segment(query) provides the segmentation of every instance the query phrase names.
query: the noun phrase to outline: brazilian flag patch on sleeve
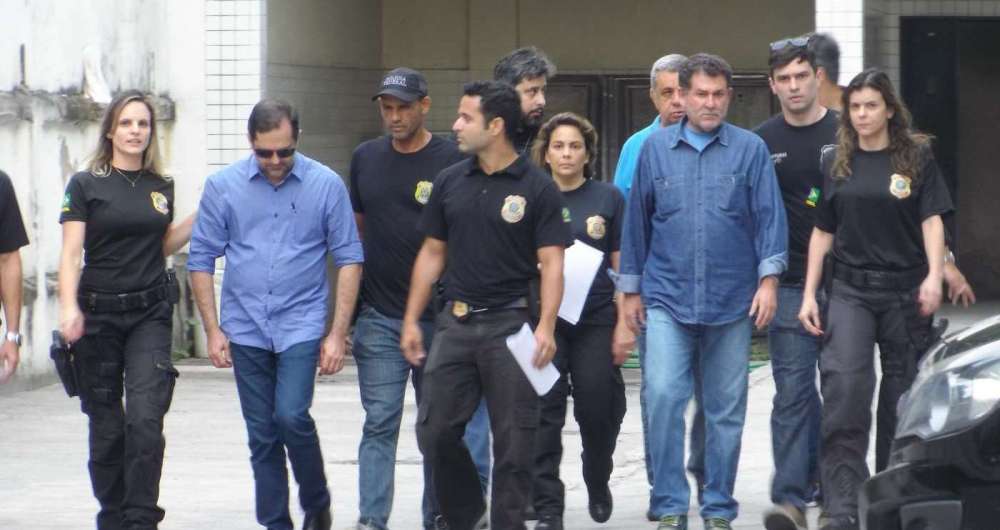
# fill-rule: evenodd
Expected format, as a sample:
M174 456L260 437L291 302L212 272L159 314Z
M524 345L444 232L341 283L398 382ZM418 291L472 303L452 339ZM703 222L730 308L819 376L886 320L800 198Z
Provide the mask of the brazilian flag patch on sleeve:
M820 188L816 187L812 187L808 196L805 202L808 206L812 207L816 206L821 196L821 192Z

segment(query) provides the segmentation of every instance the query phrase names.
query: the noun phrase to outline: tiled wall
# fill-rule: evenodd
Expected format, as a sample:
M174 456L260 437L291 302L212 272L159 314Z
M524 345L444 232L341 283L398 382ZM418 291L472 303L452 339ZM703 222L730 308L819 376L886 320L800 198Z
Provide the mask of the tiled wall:
M864 30L865 0L816 0L816 31L831 34L838 42L841 53L839 83L844 85L855 75L863 69L864 57Z
M211 168L218 169L249 153L246 135L246 121L250 111L261 95L264 12L264 0L205 0L206 55L206 116L208 163Z
M878 37L868 44L874 48L865 51L866 66L875 66L885 69L895 84L899 87L900 79L900 17L911 16L940 16L953 17L1000 16L1000 0L865 0L865 11L866 31L871 31Z

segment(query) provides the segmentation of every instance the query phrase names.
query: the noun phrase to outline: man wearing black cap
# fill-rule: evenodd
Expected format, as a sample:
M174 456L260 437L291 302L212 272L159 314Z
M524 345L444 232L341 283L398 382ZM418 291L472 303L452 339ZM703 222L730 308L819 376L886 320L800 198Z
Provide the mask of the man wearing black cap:
M443 169L465 158L454 142L434 135L424 125L431 103L425 78L420 72L407 68L397 68L385 74L372 100L376 100L387 135L362 143L353 153L350 171L350 196L368 264L362 280L360 313L354 328L353 355L357 364L361 399L366 415L359 451L359 530L386 529L393 498L396 451L408 375L412 369L414 389L420 402L421 369L410 365L400 351L399 341L411 270L422 240L417 224L433 188L434 177ZM488 422L484 407L471 422L466 434L466 441L487 481L489 469L489 445ZM443 527L430 479L430 465L425 465L423 511L425 529ZM433 333L433 314L425 310L419 321L428 346Z
M570 227L563 215L564 200L550 177L514 150L511 124L519 121L520 107L517 93L507 83L477 82L466 84L453 128L462 151L476 156L441 171L419 224L426 237L415 262L402 330L401 347L411 364L422 364L425 354L424 332L419 323L432 294L434 282L444 273L445 308L437 317L434 337L423 373L424 383L417 424L418 443L434 470L434 483L443 514L453 529L470 530L486 513L473 462L460 439L482 396L486 396L494 439L494 467L490 524L494 530L524 529L523 507L527 504L540 399L506 344L507 337L519 331L531 318L528 310L529 282L540 277L540 310L534 332L534 366L545 367L555 353L554 329L557 310L561 300L564 248L572 242Z

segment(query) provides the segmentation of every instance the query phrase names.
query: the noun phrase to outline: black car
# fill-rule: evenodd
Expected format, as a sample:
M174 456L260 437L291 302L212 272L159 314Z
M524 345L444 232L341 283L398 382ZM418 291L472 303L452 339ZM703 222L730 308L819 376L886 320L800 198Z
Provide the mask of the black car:
M916 381L898 403L899 420L888 468L867 480L859 494L859 513L862 530L1000 530L1000 380L1000 314L979 322L936 343L922 359Z

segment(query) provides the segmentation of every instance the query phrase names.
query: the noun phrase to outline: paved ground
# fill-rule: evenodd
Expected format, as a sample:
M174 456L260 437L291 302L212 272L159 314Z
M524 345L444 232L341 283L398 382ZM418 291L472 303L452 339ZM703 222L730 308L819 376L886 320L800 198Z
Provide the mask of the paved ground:
M167 530L191 529L254 530L253 493L244 425L241 419L231 372L216 370L200 360L179 365L182 374L167 422L167 454L161 487L161 504L168 514L160 528ZM86 423L76 400L67 399L59 386L53 385L0 398L0 529L68 530L91 527L96 504L91 495L86 466ZM628 370L628 408L616 454L612 488L615 498L615 513L609 522L600 526L589 519L579 465L580 439L570 413L564 435L565 453L563 473L567 488L567 529L639 529L656 527L644 519L647 502L638 401L638 371ZM320 380L313 409L320 433L333 496L336 529L351 529L357 516L357 449L362 421L354 366L348 366L340 375ZM736 497L741 503L741 513L734 526L739 529L760 529L761 514L769 505L767 492L772 466L768 421L774 386L768 366L753 371ZM396 499L390 527L402 530L419 529L420 459L412 427L416 411L409 394L396 469ZM982 315L1000 313L1000 304L981 304L973 311L943 311L952 318L952 329L961 328ZM691 515L696 520L697 506L693 504ZM702 528L696 521L691 528Z

